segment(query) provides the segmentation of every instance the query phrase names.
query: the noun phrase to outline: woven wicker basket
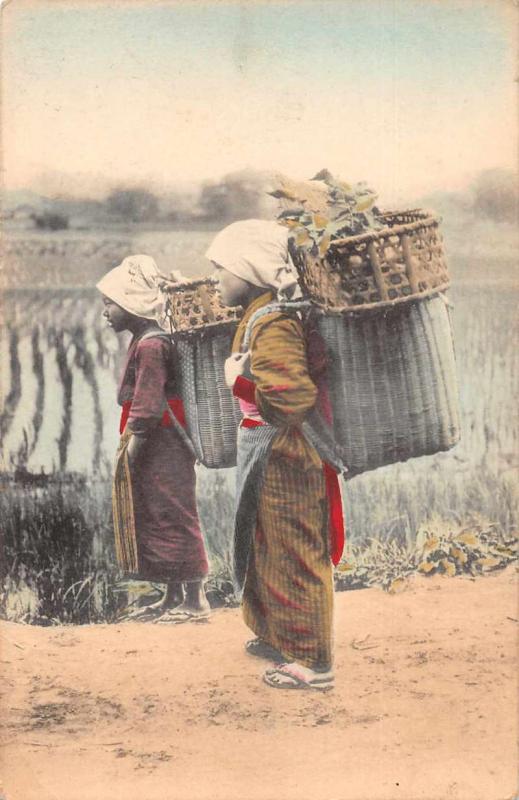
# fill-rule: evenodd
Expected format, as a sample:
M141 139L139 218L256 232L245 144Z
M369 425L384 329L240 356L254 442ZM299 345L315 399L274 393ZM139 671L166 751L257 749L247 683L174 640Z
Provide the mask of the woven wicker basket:
M241 309L222 306L214 281L209 278L186 283L167 285L168 311L174 331L180 362L180 392L184 404L188 435L192 441L197 459L208 468L222 468L236 466L237 430L241 415L238 403L225 383L224 374L224 363L231 351L232 340L241 314Z
M222 325L239 322L242 312L241 308L224 306L221 301L215 280L209 277L180 283L165 281L162 286L168 297L167 308L167 314L174 332L183 332L192 333L196 331L206 331L214 326L220 329Z
M400 304L381 313L357 313L345 315L322 315L319 320L320 331L327 345L330 360L328 383L334 418L334 436L346 453L350 476L388 464L449 449L459 440L458 399L454 355L448 308L442 295L410 303Z
M382 308L420 297L425 297L446 289L450 282L444 258L438 217L420 210L384 214L383 219L387 226L380 230L332 241L325 256L311 255L308 251L292 250L292 256L300 276L300 280L304 293L323 309L334 312L360 307L364 310Z
M449 282L442 252L437 219L418 210L385 216L389 226L383 230L334 242L323 260L298 253L296 261L304 291L323 313L318 322L330 356L329 387L334 415L334 437L346 453L350 476L388 464L449 449L459 440L456 376L449 316L442 292ZM230 467L236 463L236 442L240 413L238 404L224 381L224 368L241 310L223 307L212 279L168 286L170 318L175 331L181 366L181 393L185 407L188 431L199 460L210 468Z

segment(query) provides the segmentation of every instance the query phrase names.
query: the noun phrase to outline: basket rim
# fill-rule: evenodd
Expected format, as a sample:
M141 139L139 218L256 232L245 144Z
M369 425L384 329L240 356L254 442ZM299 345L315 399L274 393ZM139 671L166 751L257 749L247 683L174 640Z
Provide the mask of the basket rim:
M218 283L217 279L210 276L196 278L187 280L182 282L178 282L165 276L162 276L163 284L163 290L169 293L180 291L184 291L197 288L202 285L211 285L215 286Z
M343 305L339 306L328 305L309 297L310 301L324 314L329 314L335 316L339 316L347 314L361 314L367 311L371 311L379 309L385 309L406 303L415 302L437 295L444 293L451 286L450 280L435 287L419 292L413 294L367 304L359 304L347 306Z
M371 231L347 237L331 240L328 246L328 249L350 245L360 244L382 238L386 238L391 235L398 235L434 225L439 225L441 221L441 217L433 212L416 209L411 209L402 211L385 212L380 216L384 217L415 213L420 213L421 218L413 221L392 226L388 225L376 231Z
M174 330L171 334L172 338L182 337L189 338L209 333L216 333L221 332L226 328L232 329L237 328L240 322L240 318L224 320L209 323L205 323L188 328Z

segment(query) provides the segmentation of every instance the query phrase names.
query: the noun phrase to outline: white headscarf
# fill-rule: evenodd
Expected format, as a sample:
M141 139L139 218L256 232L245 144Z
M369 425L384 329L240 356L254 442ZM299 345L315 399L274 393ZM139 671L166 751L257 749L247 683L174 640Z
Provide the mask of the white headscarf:
M218 233L206 253L206 257L235 275L256 286L275 290L279 299L294 298L301 295L298 289L297 272L290 258L288 250L288 229L273 221L251 219L233 223Z
M143 318L156 320L163 327L165 323L165 296L160 288L163 278L153 258L142 254L128 256L116 267L106 274L96 285L99 291L130 313Z

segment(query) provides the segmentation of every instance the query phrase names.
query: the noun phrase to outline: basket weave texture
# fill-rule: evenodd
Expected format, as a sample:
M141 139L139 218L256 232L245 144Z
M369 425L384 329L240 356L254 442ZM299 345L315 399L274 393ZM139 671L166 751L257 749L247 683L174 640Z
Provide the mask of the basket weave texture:
M449 315L443 296L425 298L419 302L402 304L383 313L351 315L323 315L319 321L320 332L326 343L329 357L328 384L334 419L334 436L346 453L350 476L391 463L450 449L460 438L456 374Z
M208 468L222 468L235 466L237 451L237 431L241 416L239 405L225 382L224 373L224 362L230 354L235 325L220 325L219 329L214 329L206 335L180 336L176 338L180 364L180 391L184 406L188 433L193 444L197 459Z
M242 309L223 306L215 282L211 277L197 280L180 283L164 283L163 288L167 296L167 315L175 332L186 332L205 331L214 326L220 327L228 323L234 323L241 317Z
M382 219L386 225L383 229L332 241L324 257L314 255L308 250L292 250L292 257L297 268L304 294L325 310L336 312L359 308L364 311L388 306L426 296L445 290L449 284L449 277L444 257L438 218L420 209L383 214Z
M346 454L351 475L407 459L449 449L459 440L456 373L449 315L442 291L450 285L436 218L422 211L415 210L385 215L387 228L332 242L324 258L311 256L309 252L297 251L294 257L304 292L323 312L318 323L330 357L328 382L334 417L334 437ZM167 286L169 312L180 356L181 388L189 434L200 462L211 469L235 466L237 430L241 417L239 405L224 380L224 363L231 351L232 339L242 310L223 307L213 279L205 279Z
M231 351L232 341L239 319L243 313L241 308L230 308L223 305L214 280L210 277L182 283L164 283L163 288L167 295L167 313L173 330L180 362L180 392L184 406L188 434L193 444L198 461L210 468L223 468L235 466L237 451L237 430L241 417L239 405L225 382L224 364Z

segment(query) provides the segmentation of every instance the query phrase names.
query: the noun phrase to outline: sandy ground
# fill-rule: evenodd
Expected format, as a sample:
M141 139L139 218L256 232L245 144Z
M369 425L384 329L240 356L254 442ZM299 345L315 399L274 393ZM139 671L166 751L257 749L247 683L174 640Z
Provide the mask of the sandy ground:
M406 590L393 596L374 589L336 595L336 688L327 694L274 690L260 682L263 663L244 654L242 646L248 635L237 609L216 611L210 623L170 627L136 622L110 626L38 628L7 623L1 625L2 716L1 739L3 793L6 800L392 800L511 800L515 795L517 712L516 670L517 584L513 568L479 579L416 578Z

